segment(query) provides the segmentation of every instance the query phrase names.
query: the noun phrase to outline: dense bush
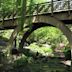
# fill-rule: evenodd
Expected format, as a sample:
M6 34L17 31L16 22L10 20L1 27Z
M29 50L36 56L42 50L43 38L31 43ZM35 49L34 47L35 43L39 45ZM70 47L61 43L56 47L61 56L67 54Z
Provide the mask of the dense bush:
M34 42L37 41L35 42L40 43L43 44L41 43L45 44L46 43L52 45L56 45L60 43L68 44L68 43L67 39L59 29L52 27L43 27L39 29L38 29L31 34L27 40Z

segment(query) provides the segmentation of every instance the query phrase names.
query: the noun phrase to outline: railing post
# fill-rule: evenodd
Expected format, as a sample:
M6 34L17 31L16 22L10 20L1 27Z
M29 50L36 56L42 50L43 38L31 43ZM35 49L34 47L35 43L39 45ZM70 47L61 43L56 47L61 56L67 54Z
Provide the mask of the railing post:
M70 16L70 1L68 0L68 13Z
M54 11L53 4L53 0L51 0L51 14L53 17L53 9Z

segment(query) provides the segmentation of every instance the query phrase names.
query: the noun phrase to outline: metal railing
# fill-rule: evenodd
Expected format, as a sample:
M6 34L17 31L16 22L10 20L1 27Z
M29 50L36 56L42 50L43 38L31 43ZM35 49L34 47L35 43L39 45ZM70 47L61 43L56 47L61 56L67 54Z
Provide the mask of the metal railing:
M38 4L33 6L33 9L35 6L35 10L34 8L33 14L38 14L50 13L59 12L72 10L72 0L66 0L68 1L64 0L66 1L55 1L52 3L53 2L49 2ZM38 13L36 13L36 12L37 12Z
M72 10L72 0L65 0L64 2L63 0L60 1L53 1L53 2L51 1L50 2L40 3L40 4L36 4L32 6L31 12L29 13L29 6L27 6L26 15L30 16L29 15L47 14L47 13L52 13L53 14L54 12L71 11ZM4 18L3 15L1 15L1 13L0 13L0 21L3 20L7 18L10 19L10 18L15 18L19 16L18 14L19 14L19 11L15 11L5 14ZM16 9L17 10L17 9ZM31 14L30 14L31 13Z

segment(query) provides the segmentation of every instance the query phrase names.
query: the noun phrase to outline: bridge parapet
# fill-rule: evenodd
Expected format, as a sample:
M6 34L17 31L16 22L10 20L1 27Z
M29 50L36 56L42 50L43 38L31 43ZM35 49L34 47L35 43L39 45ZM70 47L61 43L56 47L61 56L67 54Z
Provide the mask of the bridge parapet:
M29 5L28 7L27 5L27 10L26 8L27 12L26 10L26 16L34 15L45 14L58 12L71 11L72 9L72 0L63 0L65 1L61 0L62 1L56 1L50 2L52 1L43 3L32 5L31 9L32 8L31 10ZM3 12L4 14L3 16L2 11L0 11L0 21L8 19L15 18L19 16L19 12L21 11L15 11L18 9L15 10L11 12L5 12L7 13ZM30 9L30 13L29 11ZM53 5L52 6L52 4L53 4Z

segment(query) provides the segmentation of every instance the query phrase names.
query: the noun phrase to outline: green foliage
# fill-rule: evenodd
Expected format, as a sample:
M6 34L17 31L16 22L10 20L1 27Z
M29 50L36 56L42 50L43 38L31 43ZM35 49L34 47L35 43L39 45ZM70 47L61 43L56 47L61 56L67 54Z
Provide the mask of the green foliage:
M19 59L14 62L14 67L17 67L15 68L22 66L23 65L24 67L27 62L27 57L23 57Z
M35 31L29 36L28 40L32 42L31 43L29 47L30 47L30 50L34 51L32 52L37 52L41 53L41 54L46 56L47 55L53 54L52 53L53 51L52 48L53 45L55 49L56 45L60 43L61 42L66 43L64 44L68 44L68 43L67 39L59 29L51 27L44 27L42 28L41 28ZM0 0L0 12L2 15L3 16L4 16L10 13L11 14L14 10L18 10L16 9L20 7L22 8L17 11L20 11L20 14L19 15L21 16L20 23L19 22L21 29L23 29L24 21L25 23L25 18L26 6L28 5L30 6L29 11L30 14L32 14L31 9L32 9L32 5L36 3L41 3L49 0ZM49 68L48 63L45 64L43 61L42 63L40 59L38 62L39 63L30 60L32 59L32 58L28 60L28 59L27 57L23 57L15 61L14 62L12 67L14 68L9 71L6 71L9 72L29 72L31 69L31 72L46 72L51 68L51 64L53 63L52 61ZM9 64L9 61L8 62L6 57L4 56L7 56L3 54L5 53L0 52L0 69L2 69L1 65L2 63L3 67L7 69L8 69L12 66L10 65L8 65L8 68L7 68L7 64ZM0 36L1 40L3 38L5 41L5 38L9 39L11 35L11 33L14 31L6 30L8 31L4 30L6 31L0 31ZM70 50L69 46L66 46L66 49L64 49L65 54L68 50L68 49ZM47 47L42 45L44 44L48 44L52 47ZM31 25L32 21L30 20L32 20L31 17L29 21L31 27ZM2 72L5 72L6 72L3 68ZM56 59L55 62L54 67L56 63ZM28 53L29 52L25 53L28 54ZM33 42L35 41L36 43ZM26 52L25 49L24 51ZM33 62L35 63L32 63ZM60 67L59 68L60 70ZM55 71L55 68L54 69Z
M12 35L13 30L1 30L0 33L0 37L3 37L7 39L10 39L11 33Z
M16 0L2 0L1 3L1 5L0 10L7 11L13 10L15 7Z
M30 43L29 49L33 51L34 52L38 52L43 55L48 55L52 54L53 51L52 50L50 47L46 47L42 45L42 46L37 45L39 44L33 43L31 45Z
M39 29L38 29L31 34L28 39L31 41L32 41L32 39L37 42L45 43L45 42L49 44L57 44L61 42L65 42L63 43L68 42L67 39L59 29L52 27L44 27Z
M16 0L16 5L18 8L21 4L21 0Z
M50 55L55 56L52 54L55 49L55 48L59 48L59 44L62 43L64 43L65 47L68 48L67 45L69 43L67 39L63 34L58 28L50 27L43 27L41 28L36 30L31 34L27 40L28 41L31 43L30 46L31 50L35 51L36 52L37 51L44 55ZM46 44L50 46L49 48L45 46L42 46ZM63 52L65 50L63 47L62 49L59 49ZM68 49L66 49L66 50L67 50Z

